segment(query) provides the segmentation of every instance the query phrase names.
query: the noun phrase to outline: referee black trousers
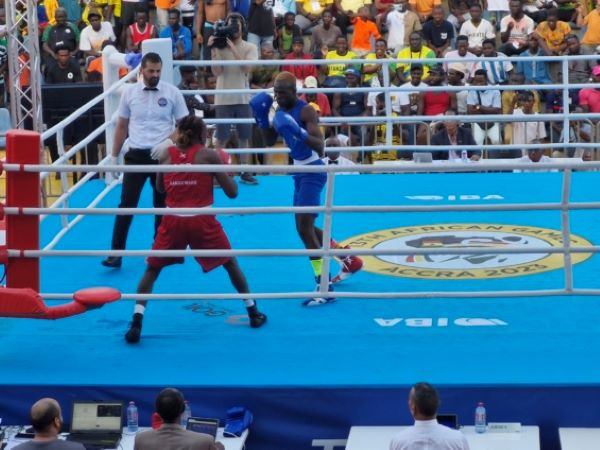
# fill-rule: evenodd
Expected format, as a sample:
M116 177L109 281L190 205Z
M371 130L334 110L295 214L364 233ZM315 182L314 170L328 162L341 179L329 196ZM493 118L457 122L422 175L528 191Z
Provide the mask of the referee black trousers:
M118 208L137 208L141 193L147 179L149 179L153 190L153 206L156 208L165 208L165 194L157 191L156 186L156 173L133 173L124 173L122 186L121 201ZM111 245L113 250L122 250L126 248L126 243L128 234L132 219L132 215L116 215ZM124 157L125 165L158 165L157 161L152 159L148 150L130 150ZM155 219L155 235L160 223L162 216L156 214Z

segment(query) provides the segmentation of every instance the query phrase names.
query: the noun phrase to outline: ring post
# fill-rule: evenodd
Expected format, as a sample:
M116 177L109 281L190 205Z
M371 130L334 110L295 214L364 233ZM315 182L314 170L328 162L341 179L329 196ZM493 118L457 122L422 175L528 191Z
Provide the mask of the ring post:
M39 173L19 171L20 172L7 172L6 179L6 196L7 206L14 207L40 207L41 186ZM8 215L6 221L6 244L8 249L29 250L39 250L39 217L35 215ZM23 130L10 130L6 136L7 149L6 156L7 163L24 164L40 164L40 134L35 132ZM9 259L6 270L7 278L7 287L14 288L30 288L39 293L40 285L39 258L32 258L18 257Z

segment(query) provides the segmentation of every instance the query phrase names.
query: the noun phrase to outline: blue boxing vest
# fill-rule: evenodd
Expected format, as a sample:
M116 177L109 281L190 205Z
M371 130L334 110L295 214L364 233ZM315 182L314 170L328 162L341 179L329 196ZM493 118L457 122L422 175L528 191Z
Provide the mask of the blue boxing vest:
M318 153L305 143L290 152L294 164L309 164L319 159ZM306 126L301 119L301 112L304 107L307 106L307 102L298 99L291 110L285 112L293 117L297 124L302 128L306 130Z

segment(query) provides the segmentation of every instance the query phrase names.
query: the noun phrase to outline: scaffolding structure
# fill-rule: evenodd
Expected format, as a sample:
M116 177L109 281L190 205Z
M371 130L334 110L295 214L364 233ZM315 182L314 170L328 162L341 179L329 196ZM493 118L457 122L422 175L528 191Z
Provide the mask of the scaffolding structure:
M43 132L43 127L41 96L41 84L39 36L38 29L37 4L36 0L5 0L6 27L8 47L9 87L12 127L20 129L31 129L38 132Z

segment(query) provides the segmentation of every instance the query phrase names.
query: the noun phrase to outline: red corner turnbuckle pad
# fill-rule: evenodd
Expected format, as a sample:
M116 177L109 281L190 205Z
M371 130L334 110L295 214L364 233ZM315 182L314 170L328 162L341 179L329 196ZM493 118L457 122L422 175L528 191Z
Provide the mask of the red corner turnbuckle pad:
M5 219L5 206L1 201L0 204L0 221ZM1 174L1 168L0 170L0 176Z

